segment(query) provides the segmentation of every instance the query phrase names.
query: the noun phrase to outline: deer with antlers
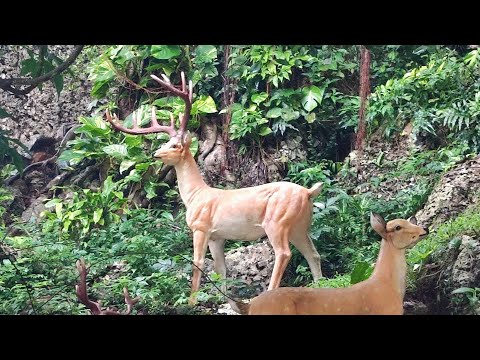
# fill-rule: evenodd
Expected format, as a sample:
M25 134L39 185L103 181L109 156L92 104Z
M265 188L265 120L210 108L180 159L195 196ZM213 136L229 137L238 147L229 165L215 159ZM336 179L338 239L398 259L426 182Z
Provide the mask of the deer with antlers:
M208 246L214 261L214 270L225 279L226 273L224 246L226 240L255 240L267 236L272 245L275 256L274 266L268 289L278 288L291 254L289 243L291 243L305 256L315 281L322 276L320 257L308 234L311 222L313 205L312 199L320 193L323 183L318 183L308 189L296 184L287 182L275 182L253 187L231 190L224 190L210 187L206 184L190 151L191 137L186 130L192 106L193 91L191 80L187 88L183 71L181 77L182 84L180 89L172 85L168 77L162 74L163 80L153 75L150 76L169 92L183 99L185 106L184 113L179 115L180 127L176 131L174 118L171 114L171 124L167 126L159 124L156 117L156 110L152 107L151 126L144 128L139 127L137 117L133 114L133 128L127 128L121 124L115 115L114 119L107 110L106 118L115 129L130 134L144 134L164 132L170 136L170 140L158 149L153 156L174 167L176 171L180 195L186 208L186 221L193 234L194 255L193 260L194 264L189 304L196 304L196 293L199 289L206 251ZM226 290L225 283L221 289Z
M132 299L129 294L127 288L123 289L125 301L128 310L124 313L108 308L103 311L100 302L95 302L89 299L87 291L86 279L88 271L86 267L84 259L82 258L76 262L76 266L79 273L79 283L75 286L77 297L81 303L85 305L90 311L94 315L129 315L131 312L134 305L139 301L139 297Z
M363 315L369 314L398 315L403 314L403 300L405 295L407 266L405 258L405 250L412 247L419 241L428 234L428 229L418 226L416 218L412 216L409 220L399 219L392 220L387 223L379 214L371 214L370 221L373 228L382 238L380 252L373 272L370 278L346 288L298 288L286 287L268 291L253 299L247 304L238 301L228 300L232 308L240 314L257 315Z

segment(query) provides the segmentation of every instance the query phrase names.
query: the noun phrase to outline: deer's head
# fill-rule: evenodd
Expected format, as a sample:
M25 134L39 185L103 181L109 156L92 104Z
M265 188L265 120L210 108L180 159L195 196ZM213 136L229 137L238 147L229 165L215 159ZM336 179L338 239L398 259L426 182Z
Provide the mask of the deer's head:
M384 240L392 242L395 247L399 249L404 249L413 247L418 242L429 233L427 229L417 225L417 221L415 217L411 217L407 220L401 219L390 220L387 224L380 214L371 213L370 219L371 225L373 228Z
M176 136L172 137L168 142L164 144L155 152L153 156L161 160L166 164L175 166L180 160L184 158L186 152L189 152L190 145L192 140L190 135L187 131L182 137Z
M170 126L160 125L157 120L155 107L152 107L152 112L151 125L145 129L138 126L138 120L135 113L132 114L133 128L127 128L120 124L119 120L116 116L112 117L107 109L106 115L107 119L115 129L130 134L137 135L164 132L170 136L170 140L159 148L153 156L161 160L168 165L176 165L185 155L185 153L190 151L191 138L186 129L192 106L193 91L192 82L190 81L187 87L183 71L181 77L182 82L181 89L176 88L170 81L166 75L162 74L163 80L154 75L150 76L171 93L183 99L185 103L185 111L179 115L180 125L179 130L175 129L175 119L171 113L171 121Z

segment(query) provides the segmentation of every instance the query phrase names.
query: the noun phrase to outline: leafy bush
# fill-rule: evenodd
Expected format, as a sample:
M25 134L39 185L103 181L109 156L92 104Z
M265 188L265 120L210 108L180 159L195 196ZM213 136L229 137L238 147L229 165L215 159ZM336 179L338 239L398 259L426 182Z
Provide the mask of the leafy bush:
M351 283L350 274L345 274L341 275L337 274L334 277L330 278L323 278L319 279L316 283L312 283L308 285L308 287L317 288L342 288L350 286Z
M74 261L83 256L91 268L88 278L90 297L94 299L101 299L104 306L123 306L122 288L126 286L132 296L142 296L141 303L135 308L150 313L162 313L172 306L185 303L190 290L186 275L190 273L191 242L184 219L185 213L180 213L173 217L170 213L140 209L133 210L129 218L125 221L89 231L89 238L79 243L74 240L71 232L60 236L58 232L52 231L53 225L47 225L54 220L47 220L42 230L31 224L24 228L25 235L8 237L4 241L10 247L16 250L17 254L3 260L0 269L0 312L5 314L32 313L76 314L85 313L84 307L76 299L74 286L78 279Z
M370 133L382 125L385 136L389 137L402 129L407 121L412 121L414 133L419 134L424 133L443 142L447 139L453 139L454 136L468 142L471 148L478 151L480 142L478 137L480 106L480 81L478 81L480 71L479 50L473 50L463 57L458 57L455 52L445 48L429 55L427 64L409 70L403 76L389 79L385 84L379 85L371 95L367 120L370 127Z
M108 225L114 222L118 222L122 216L130 212L127 206L127 200L121 190L123 186L122 180L114 184L110 175L104 182L102 188L98 191L93 191L90 189L83 189L77 192L73 192L72 198L65 201L58 198L53 198L45 204L46 209L55 207L54 213L45 210L44 214L53 222L46 222L50 226L55 226L57 222L61 224L61 234L70 234L78 242L82 236L86 236L93 227L97 225Z

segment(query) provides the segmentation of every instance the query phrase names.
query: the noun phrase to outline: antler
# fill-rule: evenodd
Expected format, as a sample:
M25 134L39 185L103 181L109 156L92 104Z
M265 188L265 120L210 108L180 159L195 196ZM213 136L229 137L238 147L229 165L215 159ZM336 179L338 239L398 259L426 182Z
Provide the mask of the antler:
M185 75L183 71L181 73L181 80L182 82L181 87L181 91L172 85L169 79L165 74L160 74L164 80L162 80L155 75L151 75L152 78L169 91L175 95L183 99L185 103L185 107L184 114L180 113L180 127L178 131L178 136L182 136L186 129L187 124L189 119L192 106L193 92L193 88L191 79L189 82L188 87L186 86Z
M106 310L102 310L99 302L91 301L88 297L86 283L86 278L88 271L86 268L85 262L83 258L82 258L76 262L76 266L80 276L79 284L75 286L77 296L80 302L86 306L90 311L94 315L126 315L130 314L133 307L139 300L139 297L132 299L129 294L127 288L123 289L125 301L127 305L127 311L124 313L107 308Z
M175 121L171 113L171 122L170 126L164 126L159 124L156 117L156 108L152 106L152 121L151 119L152 126L145 128L140 128L138 125L137 113L136 115L135 111L132 115L133 123L133 128L131 129L127 128L120 124L117 116L112 117L108 109L106 111L106 115L107 121L111 123L114 128L120 131L127 133L136 135L163 132L168 133L172 137L177 135L174 125Z
M132 115L133 121L133 128L130 129L125 127L119 123L119 120L115 114L113 119L108 109L106 112L107 121L109 121L115 129L127 133L136 135L163 132L167 133L171 137L177 136L182 137L185 131L189 119L192 106L193 90L192 82L190 79L188 87L186 85L184 72L181 72L181 78L182 82L181 87L181 91L172 85L169 79L165 74L161 74L163 80L152 74L151 77L170 92L184 100L185 104L184 114L180 113L180 126L178 130L175 130L175 119L171 113L170 118L171 122L170 126L164 126L159 124L156 117L156 111L155 107L152 107L152 115L151 126L144 128L138 127L138 121L135 111Z

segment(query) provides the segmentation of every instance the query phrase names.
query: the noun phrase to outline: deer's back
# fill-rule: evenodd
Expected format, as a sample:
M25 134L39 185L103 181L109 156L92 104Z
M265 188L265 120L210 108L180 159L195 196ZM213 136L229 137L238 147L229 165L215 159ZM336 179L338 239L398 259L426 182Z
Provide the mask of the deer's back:
M212 239L255 240L265 235L265 227L272 223L287 226L297 224L305 229L311 222L311 205L307 189L299 185L287 182L276 182L257 186L231 190L224 190L211 188L207 191L200 193L187 210L187 222L190 227L204 229L211 232Z
M403 301L393 294L390 288L384 284L367 280L345 288L323 288L319 289L298 287L298 288L287 287L271 290L264 293L253 299L250 303L249 314L273 314L310 315L356 315L379 314L403 314Z

